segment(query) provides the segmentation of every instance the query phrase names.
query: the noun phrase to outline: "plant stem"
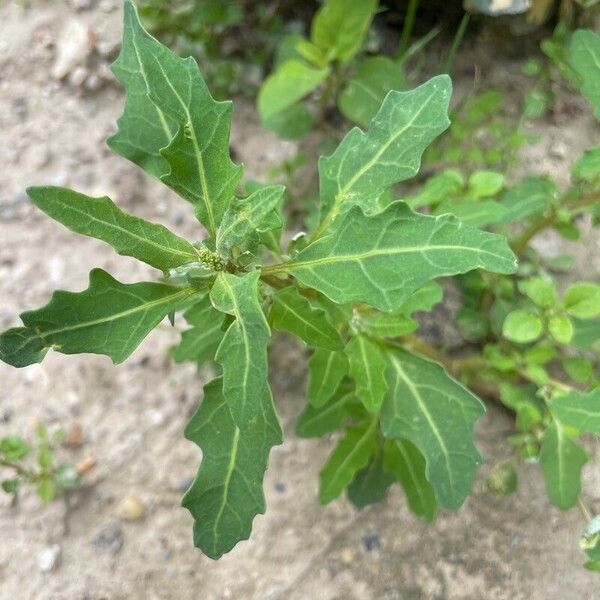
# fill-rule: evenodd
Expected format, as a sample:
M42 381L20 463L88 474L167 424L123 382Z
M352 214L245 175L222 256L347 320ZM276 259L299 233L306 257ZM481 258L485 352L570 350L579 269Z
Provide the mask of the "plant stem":
M450 73L453 67L457 52L461 45L470 20L470 14L465 12L455 35L446 59L443 64L442 72L446 73Z
M30 481L34 481L38 479L39 475L33 471L27 469L16 463L4 459L0 459L0 467L3 467L13 469L16 473L18 475L29 480Z
M520 234L511 245L518 256L522 255L532 239L544 230L554 225L558 218L558 213L557 209L553 207L550 213L533 224ZM600 202L600 193L592 193L578 197L574 202L565 204L567 208L576 209L591 205Z
M401 60L409 47L410 40L414 26L416 14L419 4L419 0L409 0L402 31L397 51L395 57L397 60Z

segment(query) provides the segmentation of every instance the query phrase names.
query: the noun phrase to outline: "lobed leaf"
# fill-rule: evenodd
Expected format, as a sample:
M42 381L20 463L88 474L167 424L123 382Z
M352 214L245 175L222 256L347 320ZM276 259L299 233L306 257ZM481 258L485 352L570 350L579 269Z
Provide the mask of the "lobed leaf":
M97 198L88 196L68 189L57 187L31 187L26 191L34 204L51 217L77 233L99 239L108 243L121 255L133 257L163 271L200 260L198 252L190 243L173 233L165 227L125 213L106 196Z
M383 455L380 451L376 456L374 456L366 467L357 473L354 479L348 487L347 492L349 500L358 508L362 508L372 504L382 502L386 498L388 490L395 478L383 469Z
M413 513L427 521L433 520L437 510L437 503L434 489L426 477L426 464L425 459L417 447L407 440L389 440L385 443L383 465L385 470L393 475L401 485L405 493L408 504Z
M506 212L499 222L501 224L505 224L521 220L532 215L544 213L550 206L556 191L555 185L548 179L541 177L528 177L518 184L510 188L503 196L500 203Z
M381 410L381 428L387 438L408 440L414 444L424 456L427 463L426 470L427 479L433 487L439 503L450 508L459 508L471 490L475 470L481 462L481 458L473 442L473 427L476 420L484 414L485 410L480 400L448 375L441 366L399 349L388 353L390 365L389 373L389 391Z
M343 438L339 440L334 450L320 473L320 482L319 499L321 503L326 504L337 498L352 481L358 472L368 464L369 460L377 451L377 419L373 420L367 423L348 428Z
M272 327L277 330L290 332L302 339L307 345L326 349L334 351L343 349L343 343L337 330L329 323L323 310L318 308L314 308L308 300L300 294L295 287L290 286L279 291L272 297L273 304L269 316Z
M555 417L561 423L576 430L581 433L591 433L600 435L600 388L597 388L587 393L576 391L572 391L566 394L553 398L550 402L550 407L551 411Z
M193 204L197 217L213 237L224 213L232 200L243 171L242 165L235 165L231 160L229 152L229 133L231 122L232 102L217 102L212 98L193 58L182 59L145 32L141 26L133 2L127 0L125 4L125 36L127 43L124 47L122 61L118 62L117 73L133 69L134 74L129 73L124 79L125 85L132 85L132 92L138 93L141 88L140 77L146 88L146 93L160 114L176 127L168 129L174 132L167 144L160 147L160 154L169 168L160 172L160 179L184 198ZM131 118L126 111L140 108L138 104L126 105L125 122L128 126ZM117 139L117 147L113 138L112 147L119 152L122 147L123 133ZM131 133L132 127L126 127L125 132ZM132 52L137 62L137 66L133 63Z
M348 359L349 373L356 386L356 394L368 411L373 414L378 413L388 388L385 374L387 366L387 362L383 352L378 345L367 337L360 334L352 338L350 342L346 345L345 352Z
M259 409L247 427L241 429L235 424L229 404L222 392L222 379L218 378L205 385L203 402L186 427L185 437L200 447L203 453L202 462L195 480L183 498L182 505L190 511L194 519L194 544L210 557L216 559L233 548L238 542L249 538L254 517L265 512L265 500L262 486L271 447L282 443L282 434L273 405L271 394L268 387L259 401Z
M554 421L545 431L542 438L539 458L546 485L546 490L550 500L554 505L563 510L570 508L576 504L581 490L581 469L588 459L586 452L573 440L560 423Z
M344 206L357 205L368 211L376 209L376 199L393 184L414 176L418 171L422 154L429 143L450 125L447 114L451 91L451 82L448 76L440 75L411 91L405 92L392 91L388 93L366 133L357 128L352 129L344 138L333 154L319 159L321 223L313 238L318 237L327 230Z
M300 415L296 424L296 434L300 437L308 438L315 437L320 437L326 434L339 429L343 424L347 417L346 406L353 396L348 390L340 388L322 405L318 407L308 404L304 410Z
M363 302L385 311L397 310L408 297L426 283L436 277L459 274L478 268L483 268L494 272L511 273L516 270L516 260L505 238L467 226L451 215L432 217L412 212L403 202L392 203L383 213L366 217L359 207L352 208L339 220L331 234L310 244L290 262L265 268L266 272L286 271L294 276L304 285L318 290L337 303Z
M199 366L214 358L217 349L224 335L224 318L223 314L214 309L207 294L201 301L186 310L183 316L191 327L182 333L180 343L171 349L171 354L175 362L193 361Z
M232 248L236 247L243 251L248 249L258 242L261 234L281 227L282 223L279 211L285 188L281 185L262 186L245 198L235 200L225 213L216 234L216 245L217 251L223 258L227 258Z
M323 406L333 395L338 389L343 379L348 372L348 363L346 355L342 352L328 350L320 348L316 348L308 363L309 373L309 380L307 393L310 404L316 408Z
M223 367L223 395L229 406L233 420L238 427L243 428L247 427L261 409L261 403L268 389L267 347L270 331L258 298L258 289L259 271L254 271L241 276L220 272L210 293L210 298L214 307L221 312L231 315L235 318L225 333L216 353L215 360Z
M104 354L112 358L113 362L119 363L126 359L153 328L167 315L175 310L198 290L190 286L176 286L159 283L122 284L100 268L90 271L89 287L82 292L56 291L47 305L37 310L22 313L21 318L25 327L9 329L0 336L0 359L14 366L20 367L41 361L49 347L64 354L87 353Z

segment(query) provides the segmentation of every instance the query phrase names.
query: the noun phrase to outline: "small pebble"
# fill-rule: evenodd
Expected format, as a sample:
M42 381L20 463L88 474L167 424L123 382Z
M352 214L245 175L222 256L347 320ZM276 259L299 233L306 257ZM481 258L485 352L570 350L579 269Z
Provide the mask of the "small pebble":
M287 489L285 484L281 482L277 482L275 485L275 490L279 493L284 493L286 490Z
M561 159L566 157L568 153L568 148L566 144L561 141L557 141L550 146L548 152L552 157Z
M78 423L74 422L69 425L66 433L64 442L67 447L72 448L78 448L82 446L83 442L83 431L82 426Z
M61 554L61 547L57 544L55 544L46 548L39 553L37 561L39 570L44 573L47 573L55 570L59 563Z
M115 555L121 550L123 543L123 533L119 523L109 523L101 528L94 536L92 539L92 544L100 549L107 551L114 555Z
M92 470L96 466L97 460L92 456L86 456L81 460L77 463L76 468L77 472L81 475L85 474Z
M350 548L347 548L343 549L340 555L341 559L344 563L349 564L353 562L355 554L353 550Z
M87 10L93 7L95 2L95 0L71 0L71 2L76 11L80 11Z
M366 535L362 538L362 542L366 550L370 552L380 547L380 540L379 535L375 534Z
M117 508L117 515L120 519L130 521L138 520L144 517L146 513L146 509L145 506L141 500L135 496L131 495L124 498L119 504Z

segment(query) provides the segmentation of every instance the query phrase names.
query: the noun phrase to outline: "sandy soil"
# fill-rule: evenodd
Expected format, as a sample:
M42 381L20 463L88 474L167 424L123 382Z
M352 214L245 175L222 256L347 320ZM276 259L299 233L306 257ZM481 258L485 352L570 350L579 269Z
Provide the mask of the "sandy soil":
M60 458L74 462L91 455L99 461L83 489L68 500L45 507L29 492L15 506L0 498L0 598L53 600L190 599L294 600L299 599L487 599L536 600L591 599L597 597L598 578L582 570L577 541L584 524L577 510L562 514L547 503L539 471L533 464L521 467L518 493L504 499L490 494L483 485L488 469L509 452L502 439L511 431L510 419L493 405L479 425L476 439L486 458L471 498L458 513L443 511L437 521L426 527L410 515L398 489L381 505L358 512L344 499L322 508L317 501L317 476L332 440L308 441L293 437L293 421L302 408L305 370L300 347L283 338L272 355L273 389L287 436L284 445L274 449L266 481L267 515L256 519L252 538L215 564L192 548L190 516L178 503L201 458L197 448L183 439L183 427L197 403L208 373L197 374L192 366L174 366L164 356L177 335L166 326L154 332L124 365L115 366L105 357L49 355L43 363L18 371L0 363L0 436L14 431L31 438L37 419L56 428L82 424L85 444L78 450L60 449ZM100 266L126 282L153 275L133 259L121 258L100 242L75 236L31 207L23 191L28 184L45 183L66 185L93 194L106 193L126 209L169 226L190 238L198 237L190 207L105 148L104 142L122 108L122 93L106 74L106 64L120 37L119 3L103 0L93 9L78 12L65 2L42 2L31 11L10 3L0 8L0 154L3 166L0 187L0 326L13 326L20 311L43 304L54 288L84 289L91 267ZM521 167L566 178L569 154L591 146L599 130L577 103L570 119L539 124L544 141L526 152ZM250 177L261 177L267 167L293 155L295 148L261 131L251 105L237 102L232 142ZM577 254L578 271L589 277L600 274L600 240L588 234L581 246L566 245L551 237L541 244L549 253L566 249ZM83 65L72 65L65 79L57 80L57 48L84 31ZM584 469L585 502L600 512L600 469L593 459ZM130 493L146 504L146 518L135 522L121 522L115 508ZM49 574L39 571L39 554L52 545L60 546L60 560ZM507 62L497 77L519 83L518 64ZM551 152L559 141L567 151ZM598 457L598 445L589 449Z

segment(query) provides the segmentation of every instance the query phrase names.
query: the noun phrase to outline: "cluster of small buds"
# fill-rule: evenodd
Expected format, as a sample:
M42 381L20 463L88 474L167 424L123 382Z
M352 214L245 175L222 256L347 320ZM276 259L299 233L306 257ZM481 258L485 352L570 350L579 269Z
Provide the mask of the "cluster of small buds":
M216 271L220 271L224 269L224 264L220 257L215 253L211 251L205 247L201 247L197 249L198 253L199 259L202 264L211 269Z

